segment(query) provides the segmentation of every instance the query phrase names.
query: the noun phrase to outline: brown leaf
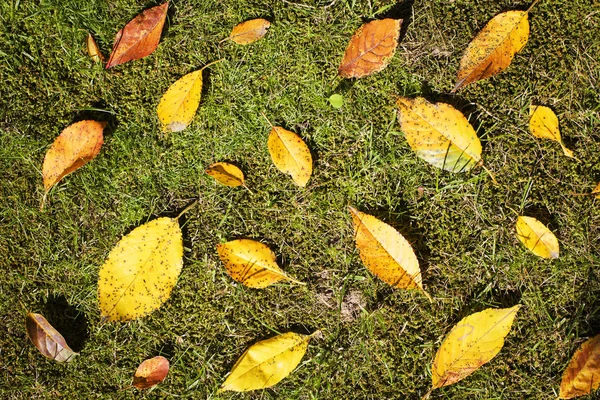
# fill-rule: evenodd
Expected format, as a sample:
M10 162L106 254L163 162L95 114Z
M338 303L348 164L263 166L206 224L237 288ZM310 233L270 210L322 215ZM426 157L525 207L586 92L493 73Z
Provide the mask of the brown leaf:
M372 21L360 27L355 33L351 39L338 70L338 74L344 78L360 78L382 70L387 66L395 51L398 43L398 38L402 21L398 19L384 19Z
M34 313L28 313L26 320L26 329L28 337L43 355L49 358L59 362L71 361L74 355L78 355L67 344L63 336L53 327L48 322L42 315Z
M243 45L252 43L258 40L264 36L270 26L270 21L263 19L259 18L240 23L234 27L229 37L227 38L238 44L242 44Z
M564 371L560 387L559 399L569 399L589 394L600 386L600 334L583 343L575 353Z
M132 385L139 389L143 389L151 387L163 381L167 376L169 369L169 361L164 357L160 356L156 356L141 363L135 372Z
M169 1L161 5L151 8L144 11L132 20L122 29L117 33L111 54L105 69L133 60L142 58L148 56L155 50L159 43L163 27L167 14Z

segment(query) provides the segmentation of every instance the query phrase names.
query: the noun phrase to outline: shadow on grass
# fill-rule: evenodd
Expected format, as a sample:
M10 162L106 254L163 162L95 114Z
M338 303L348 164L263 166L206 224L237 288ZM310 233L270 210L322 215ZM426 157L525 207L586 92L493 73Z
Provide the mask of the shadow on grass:
M69 304L67 300L64 296L51 296L44 306L44 316L48 321L58 332L62 334L70 348L75 352L79 352L83 349L85 344L89 337L88 320L84 313L80 311L75 307Z

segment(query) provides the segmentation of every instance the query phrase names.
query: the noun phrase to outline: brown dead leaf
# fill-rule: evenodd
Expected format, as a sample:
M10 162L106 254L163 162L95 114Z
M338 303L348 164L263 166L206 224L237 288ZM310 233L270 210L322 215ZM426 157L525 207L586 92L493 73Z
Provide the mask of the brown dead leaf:
M106 69L110 68L123 63L148 56L155 50L158 45L168 10L169 2L146 10L141 13L128 23L117 33L110 57L106 65Z
M238 44L244 45L252 43L263 37L267 32L271 24L268 20L260 18L240 23L234 27L229 37L227 38Z
M165 357L158 356L145 360L140 364L135 372L132 385L139 389L143 389L151 387L163 381L166 377L169 371L169 362Z
M26 320L26 327L27 335L31 341L43 355L58 362L72 361L73 356L78 355L67 344L64 338L42 315L34 313L28 313Z

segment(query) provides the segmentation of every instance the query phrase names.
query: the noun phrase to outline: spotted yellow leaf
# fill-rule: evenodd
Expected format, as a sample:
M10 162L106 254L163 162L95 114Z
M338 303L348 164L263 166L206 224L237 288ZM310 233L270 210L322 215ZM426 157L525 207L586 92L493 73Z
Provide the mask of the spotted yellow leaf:
M244 186L244 175L242 171L236 166L232 164L224 162L219 162L210 165L206 170L206 173L211 176L220 183L224 185L233 187L240 186Z
M232 391L241 392L267 388L276 384L289 375L301 361L308 348L309 341L311 336L288 332L256 343L247 349L244 353L236 362L229 375L221 386L220 391Z
M181 271L183 263L183 246L182 235L177 218L162 217L151 221L135 229L121 239L109 254L99 273L98 290L99 304L102 316L111 321L126 321L135 319L145 315L157 309L168 299Z
M265 19L259 18L240 23L233 28L228 38L238 44L242 44L243 45L252 43L258 40L264 36L271 25L269 21Z
M442 343L435 356L432 367L432 390L455 383L463 379L494 358L503 347L505 338L511 329L516 313L521 306L517 305L511 308L501 309L487 309L470 315L464 318L456 325L452 329Z
M572 151L566 148L562 140L559 128L559 122L557 117L553 111L548 107L536 105L530 105L530 114L529 127L531 132L535 137L553 140L560 144L565 155L572 158L575 158Z
M229 275L235 280L251 288L264 288L272 284L282 280L287 280L299 284L304 284L287 276L279 267L276 262L275 254L265 245L259 242L248 239L240 239L217 245L217 251Z
M354 224L355 240L361 259L368 269L385 282L395 287L407 289L416 288L423 289L421 274L417 258L411 246L405 238L393 228L373 216L361 212L350 206L350 211Z
M551 231L539 221L533 217L519 216L516 224L517 238L530 250L535 254L540 257L548 259L555 259L559 257L559 244L557 239Z
M299 186L305 187L312 173L312 157L309 148L305 143L297 134L279 127L273 126L268 139L268 149L274 164L281 172L291 175L294 182Z
M600 385L600 334L583 343L575 353L564 371L560 387L559 399L569 399L587 395L596 390Z
M409 144L418 157L441 169L452 172L460 172L472 169L482 160L481 155L482 147L474 129L462 113L450 105L443 103L432 104L422 97L413 99L400 97L397 102L401 127Z

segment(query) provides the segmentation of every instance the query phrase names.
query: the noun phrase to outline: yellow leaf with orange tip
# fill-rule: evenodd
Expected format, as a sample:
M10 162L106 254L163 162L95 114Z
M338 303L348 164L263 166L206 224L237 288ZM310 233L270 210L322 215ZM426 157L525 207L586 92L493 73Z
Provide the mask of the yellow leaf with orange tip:
M564 371L560 387L559 399L569 399L590 394L591 392L596 390L600 385L600 334L583 343L575 353Z
M229 375L221 386L219 391L231 391L242 392L267 388L276 384L289 375L301 361L308 348L309 341L312 335L305 335L289 332L256 343L247 349L244 353L236 362Z
M474 129L462 113L450 105L443 103L432 104L420 96L414 99L400 97L396 103L399 110L399 122L409 144L418 157L439 168L452 172L460 172L472 169L482 160L481 155L482 147Z
M166 377L168 373L170 364L166 358L161 356L158 356L145 360L140 364L135 372L132 385L139 389L143 389L151 387L163 381Z
M527 248L540 257L548 259L555 259L559 257L559 244L554 234L538 220L532 217L523 216L519 216L516 225L517 237Z
M42 315L34 313L28 313L26 317L26 329L27 335L36 348L46 357L59 362L70 362L77 353L72 350L67 344L64 338Z
M417 258L411 246L405 238L393 228L373 216L361 212L352 207L349 207L354 224L355 240L361 259L368 269L385 282L397 288L409 289L414 288L423 289L421 274Z
M296 134L280 127L273 126L268 139L268 149L274 164L281 172L291 175L294 182L299 186L304 187L309 180L312 173L312 157L309 149L305 142Z
M236 166L232 164L223 162L219 162L211 165L205 171L208 175L212 176L215 180L224 185L233 187L240 186L244 186L244 175L242 171Z
M86 42L88 53L92 59L93 61L97 63L105 60L105 59L92 35L88 33L88 34Z
M494 358L503 347L505 338L511 329L515 316L521 305L517 305L511 308L501 309L487 309L467 316L454 326L442 343L435 356L432 367L432 390L455 383L463 379Z
M287 280L299 284L304 284L287 276L279 267L276 262L275 254L265 245L259 242L248 239L240 239L217 245L217 252L228 273L234 280L252 288L264 288L272 284L283 280Z
M233 28L228 38L238 44L242 44L243 45L252 43L263 37L266 33L271 24L268 20L260 18L240 23Z
M575 158L572 151L566 148L563 144L559 128L559 122L557 117L553 111L548 107L536 105L530 105L530 114L529 127L531 132L535 137L553 140L560 144L565 155L572 158Z
M593 189L592 194L596 194L596 198L600 198L600 183L598 183L598 184L594 190Z

